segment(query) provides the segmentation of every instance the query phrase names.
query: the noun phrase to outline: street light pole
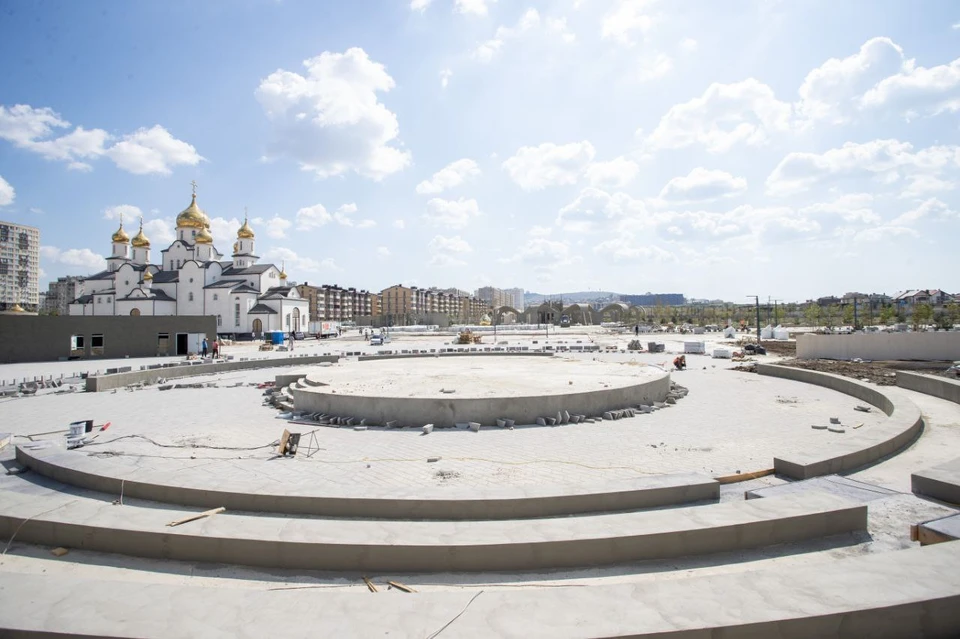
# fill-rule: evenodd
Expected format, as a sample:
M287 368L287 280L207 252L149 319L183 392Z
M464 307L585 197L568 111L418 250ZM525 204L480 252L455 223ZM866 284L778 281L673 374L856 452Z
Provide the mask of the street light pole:
M761 342L760 312L759 296L755 295L749 295L746 297L755 299L756 310L757 334L757 342L759 346Z

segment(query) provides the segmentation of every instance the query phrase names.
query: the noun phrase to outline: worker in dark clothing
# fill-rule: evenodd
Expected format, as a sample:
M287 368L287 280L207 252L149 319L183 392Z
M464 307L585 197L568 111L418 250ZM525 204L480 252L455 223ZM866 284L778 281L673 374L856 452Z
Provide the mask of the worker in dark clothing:
M684 370L686 367L686 362L685 355L680 355L674 359L673 364L677 370Z

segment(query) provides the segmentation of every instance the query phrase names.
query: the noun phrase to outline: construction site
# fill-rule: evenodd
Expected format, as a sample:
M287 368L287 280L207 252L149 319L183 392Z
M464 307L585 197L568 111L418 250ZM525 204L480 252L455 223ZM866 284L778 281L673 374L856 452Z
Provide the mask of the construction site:
M588 326L549 331L397 333L372 345L360 335L298 343L295 350L260 351L258 343L226 344L219 360L157 358L17 364L0 366L4 423L0 493L0 628L4 636L121 637L221 636L581 637L956 636L960 627L960 381L952 362L960 333L947 334L942 359L879 359L900 337L882 334L853 356L804 358L820 335L760 340L746 333L636 335L632 327Z

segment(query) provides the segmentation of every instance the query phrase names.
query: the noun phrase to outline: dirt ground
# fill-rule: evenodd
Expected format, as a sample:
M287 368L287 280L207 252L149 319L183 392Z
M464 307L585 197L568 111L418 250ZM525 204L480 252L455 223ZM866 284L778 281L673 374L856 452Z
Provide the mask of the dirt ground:
M861 380L865 379L878 385L895 385L896 372L894 368L897 362L857 362L834 360L803 360L791 359L777 362L781 365L837 374Z
M774 355L795 356L796 352L796 341L791 341L762 340L761 344L766 349L769 354ZM721 343L734 347L737 350L742 350L746 344L756 344L755 338L742 338L744 339L726 341Z

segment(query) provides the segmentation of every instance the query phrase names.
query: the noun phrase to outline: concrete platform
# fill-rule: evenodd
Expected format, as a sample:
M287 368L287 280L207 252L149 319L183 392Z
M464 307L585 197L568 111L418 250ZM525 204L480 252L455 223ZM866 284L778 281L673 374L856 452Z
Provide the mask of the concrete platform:
M917 527L916 540L923 545L937 544L960 539L960 514L956 514L921 523Z
M911 473L911 489L914 494L930 497L948 503L960 505L960 457L953 460L932 468Z
M830 475L773 486L745 491L744 495L746 499L751 499L786 496L804 494L811 491L833 494L858 503L864 503L889 496L899 494L895 491L879 486L858 481L837 475Z
M309 481L298 467L270 461L249 461L247 465L267 466L273 482L266 486L258 479L260 472L239 473L227 463L220 472L207 465L202 472L183 467L173 474L166 469L135 468L114 463L109 459L88 456L82 450L66 451L60 448L32 449L18 447L16 457L20 464L46 477L69 485L109 494L179 505L255 512L392 519L494 520L647 509L703 501L716 501L719 497L719 483L711 478L691 473L648 476L589 486L536 485L483 488L454 487L450 490L423 491L422 487L386 488L357 487L353 490L336 489Z
M264 567L383 572L394 571L428 572L524 570L610 564L622 562L740 550L866 530L867 508L832 495L813 493L785 499L774 498L643 512L525 520L465 522L449 521L388 521L302 518L225 513L169 528L168 523L198 512L145 502L114 504L112 496L75 490L53 482L26 481L25 476L0 477L0 537L9 538L15 533L19 541L153 558L223 563Z
M947 378L942 376L924 374L902 371L898 371L896 379L897 386L934 396L960 405L960 380Z
M898 452L908 445L921 433L923 426L922 416L916 404L894 389L874 387L842 376L815 371L769 364L758 364L757 373L818 385L841 392L866 402L882 410L890 418L883 423L864 430L848 431L826 452L819 451L813 452L797 451L787 455L781 455L774 458L774 466L777 473L795 479L801 479L856 470Z
M290 386L297 410L366 419L368 423L381 424L391 421L403 426L421 426L432 422L437 428L452 427L457 423L474 422L489 426L495 425L498 418L508 418L519 424L534 424L538 418L567 413L574 415L599 416L605 412L664 400L670 388L670 375L657 367L558 357L454 357L417 359L415 376L410 374L411 362L402 360L360 362L356 365L320 369L306 376L305 383Z
M951 543L828 562L773 567L744 574L728 574L589 588L530 588L513 591L485 591L480 588L455 592L405 594L397 592L347 593L310 589L261 590L191 587L93 580L60 576L0 574L0 627L8 636L135 637L146 639L193 636L198 637L430 637L444 627L443 636L484 639L491 637L568 639L587 637L668 637L672 639L802 637L900 639L904 637L955 637L960 631L960 548Z

